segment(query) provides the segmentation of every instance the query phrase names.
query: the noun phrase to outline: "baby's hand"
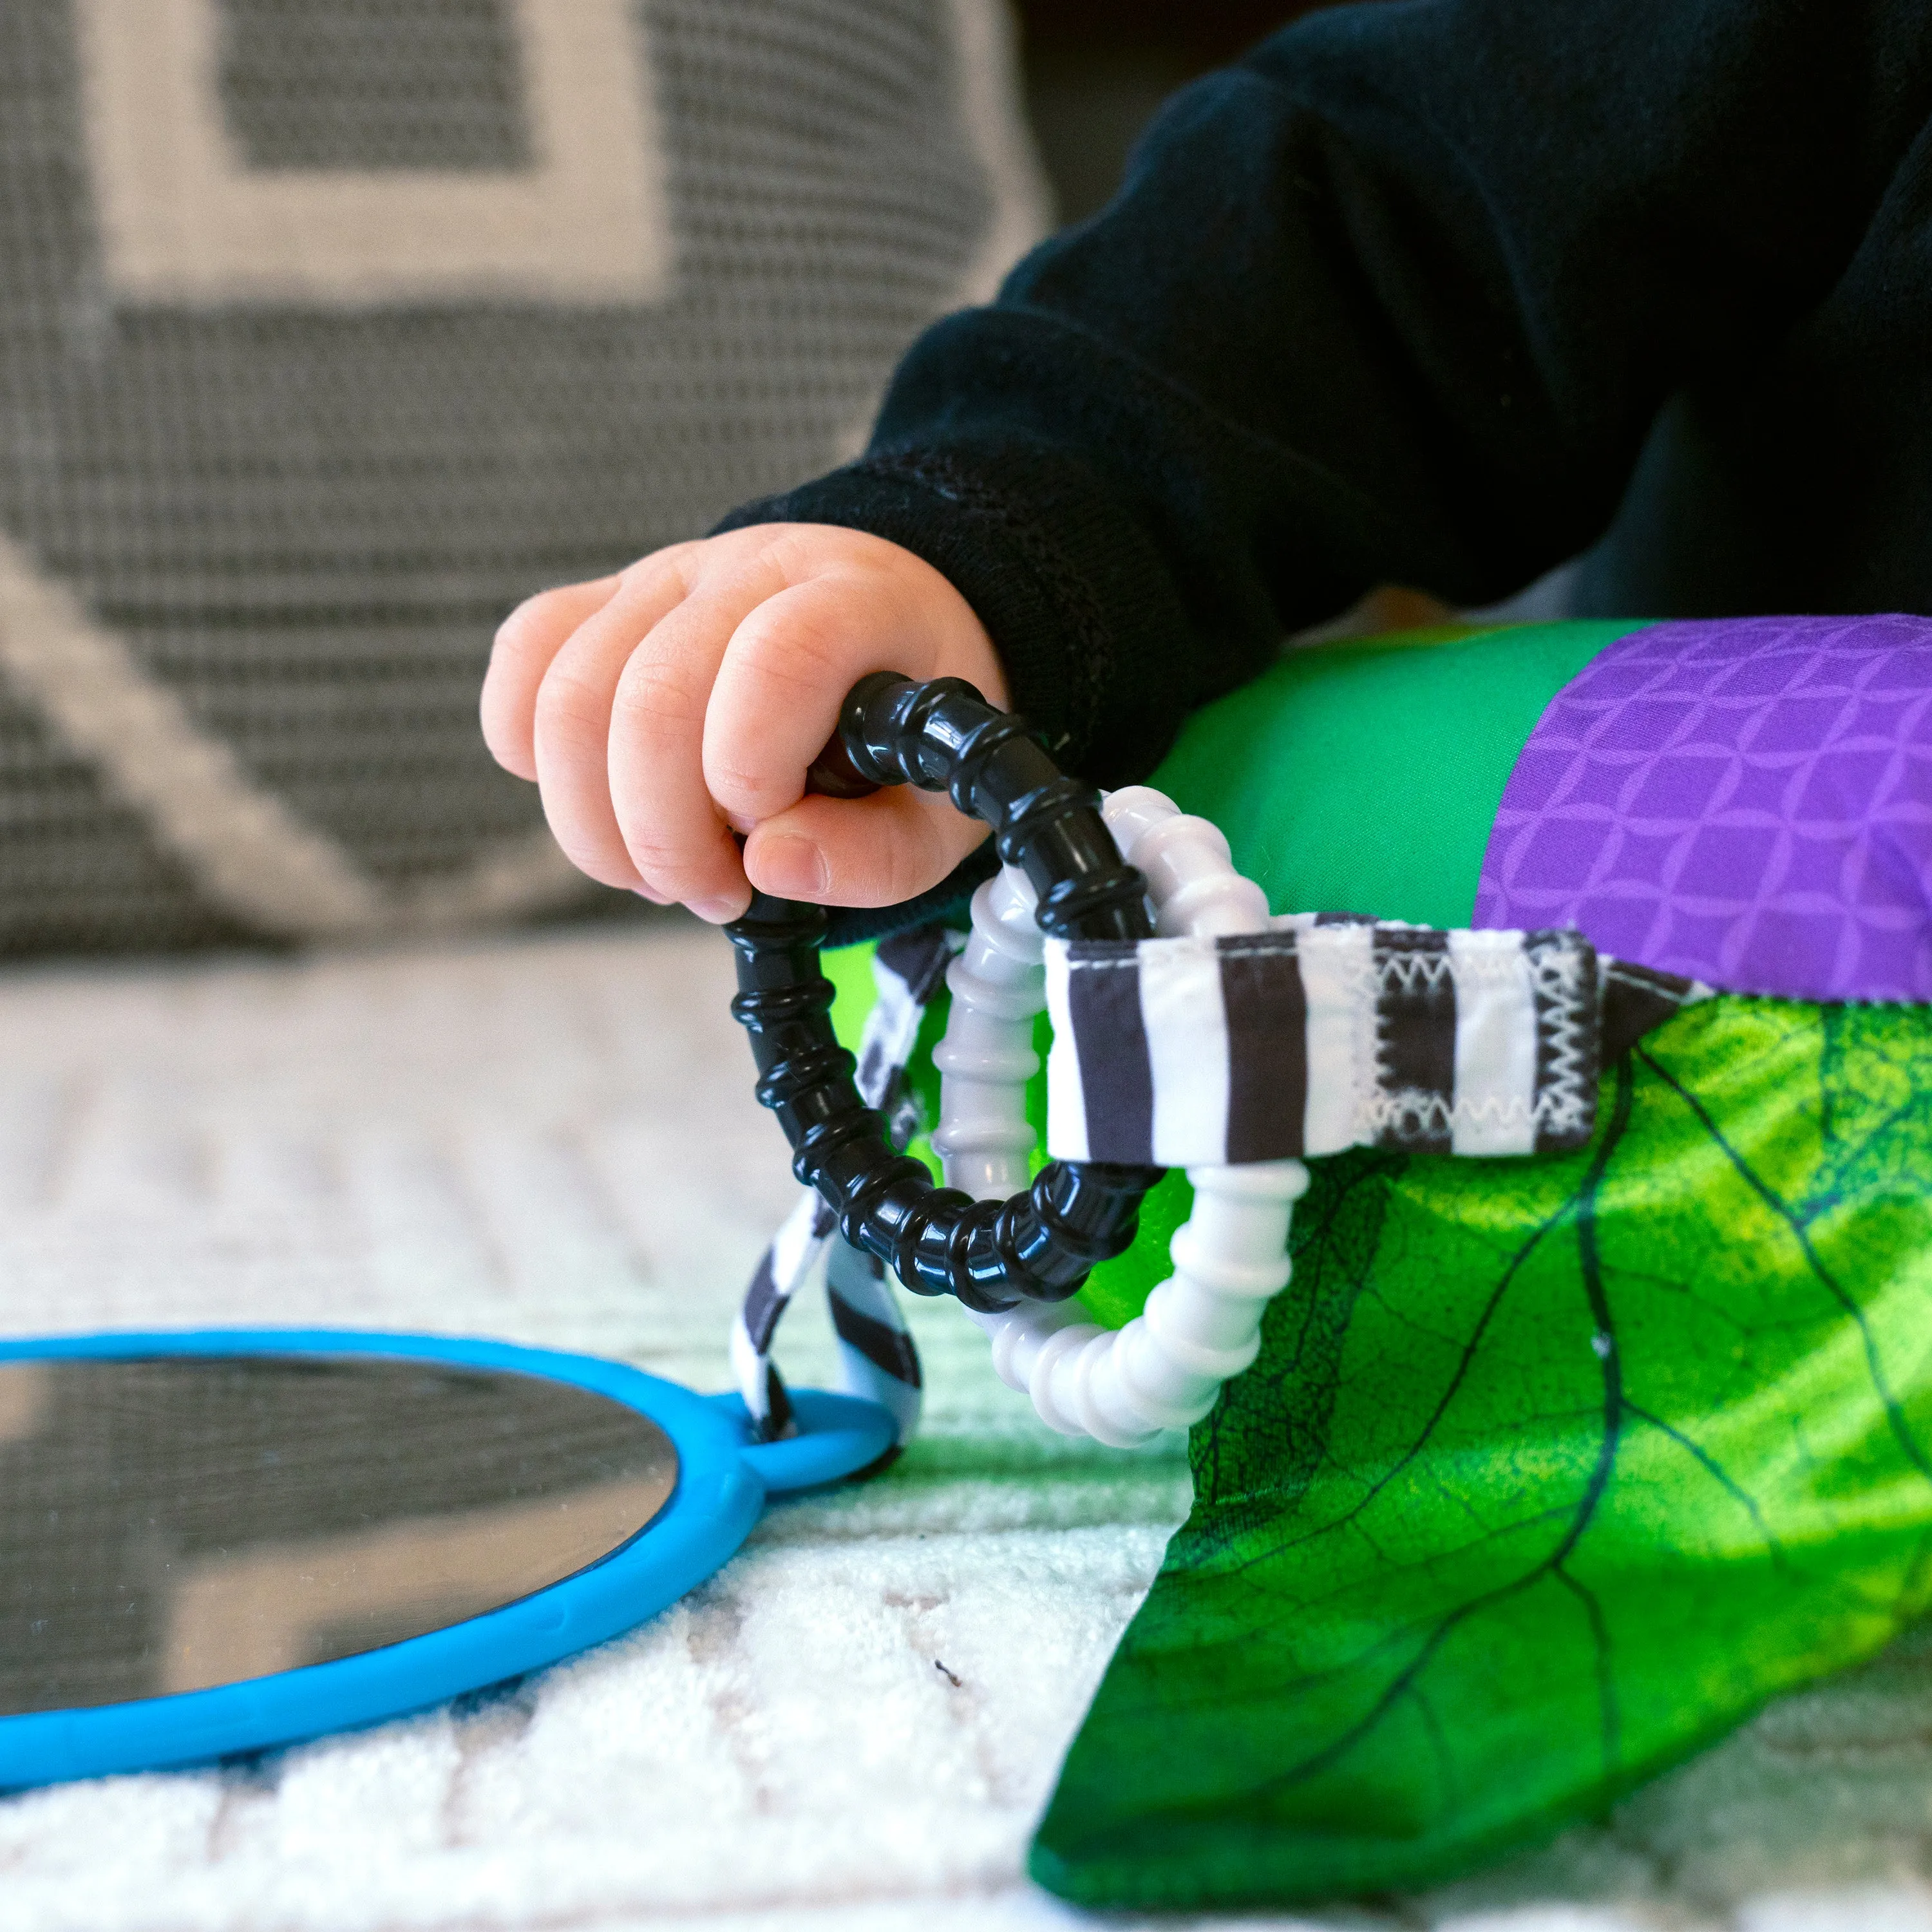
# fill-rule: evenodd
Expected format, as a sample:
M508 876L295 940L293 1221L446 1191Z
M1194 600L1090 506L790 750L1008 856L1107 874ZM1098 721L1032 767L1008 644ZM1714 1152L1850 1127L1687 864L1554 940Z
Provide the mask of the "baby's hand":
M774 524L658 550L614 577L547 591L520 604L499 630L481 701L484 737L502 766L539 784L548 821L564 852L590 877L722 922L744 912L752 884L776 896L852 907L893 904L936 884L986 836L986 828L958 814L944 796L896 787L856 802L803 796L806 769L832 734L844 695L862 674L887 669L915 678L962 676L999 706L1008 703L1001 668L983 626L959 592L932 566L889 541L838 527ZM742 862L732 832L746 835Z

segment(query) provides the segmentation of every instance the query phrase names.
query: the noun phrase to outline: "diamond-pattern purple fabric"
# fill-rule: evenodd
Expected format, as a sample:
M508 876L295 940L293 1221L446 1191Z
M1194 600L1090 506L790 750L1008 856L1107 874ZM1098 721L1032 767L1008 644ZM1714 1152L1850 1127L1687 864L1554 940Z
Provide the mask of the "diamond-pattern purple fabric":
M1932 620L1889 615L1670 622L1637 630L1608 646L1552 700L1515 764L1491 833L1473 922L1478 927L1534 928L1574 923L1605 952L1730 990L1808 999L1932 1000Z

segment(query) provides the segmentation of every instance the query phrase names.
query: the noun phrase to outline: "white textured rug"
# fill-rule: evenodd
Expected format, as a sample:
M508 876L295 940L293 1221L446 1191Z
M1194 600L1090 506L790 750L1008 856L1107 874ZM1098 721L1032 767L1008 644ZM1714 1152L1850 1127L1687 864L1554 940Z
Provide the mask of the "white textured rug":
M1129 1456L1052 1437L994 1380L980 1339L950 1306L914 1306L929 1393L923 1437L888 1478L862 1489L772 1508L746 1550L714 1582L644 1628L515 1692L271 1757L247 1770L104 1780L0 1801L0 1928L8 1932L470 1928L1022 1932L1081 1922L1021 1878L1024 1843L1092 1687L1186 1503L1181 1446ZM726 1328L745 1274L792 1193L779 1138L749 1099L748 1055L727 1015L728 954L716 935L668 924L641 934L578 934L321 960L17 973L0 981L0 1328L17 1334L138 1325L272 1322L459 1330L610 1354L704 1388L724 1385ZM1639 1796L1606 1825L1454 1893L1318 1916L1221 1923L1557 1932L1720 1927L1743 1932L1932 1932L1932 1641L1918 1641L1857 1676L1774 1708L1733 1742ZM781 1353L796 1380L831 1379L831 1348L818 1310L800 1310Z

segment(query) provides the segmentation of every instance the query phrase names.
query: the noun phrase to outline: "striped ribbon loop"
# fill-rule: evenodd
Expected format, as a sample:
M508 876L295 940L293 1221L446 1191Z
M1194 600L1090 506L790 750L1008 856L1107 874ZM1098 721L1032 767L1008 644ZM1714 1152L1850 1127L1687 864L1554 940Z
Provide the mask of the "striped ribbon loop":
M730 1340L734 1376L760 1440L776 1440L794 1432L793 1406L772 1354L778 1325L796 1292L824 1259L829 1306L838 1344L842 1385L847 1392L878 1402L893 1413L902 1447L916 1430L921 1405L920 1361L891 1286L878 1262L838 1237L833 1215L814 1191L806 1190L759 1262L746 1292ZM872 962L878 996L861 1036L856 1079L862 1099L886 1116L895 1145L903 1148L919 1125L904 1084L905 1066L916 1043L924 1011L944 982L946 968L961 943L960 936L943 927L923 926L880 942Z
M1354 1145L1471 1156L1522 1156L1576 1148L1594 1130L1600 1068L1641 1033L1709 989L1693 982L1602 958L1579 932L1448 931L1336 915L1292 915L1255 934L1114 941L1049 941L1046 982L1054 1039L1048 1061L1048 1151L1059 1159L1215 1167L1324 1154Z

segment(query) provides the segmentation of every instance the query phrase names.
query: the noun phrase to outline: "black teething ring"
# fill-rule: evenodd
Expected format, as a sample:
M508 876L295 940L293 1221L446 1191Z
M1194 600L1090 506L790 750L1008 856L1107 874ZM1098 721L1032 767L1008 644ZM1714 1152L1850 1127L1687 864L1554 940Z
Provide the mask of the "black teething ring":
M818 959L828 921L823 908L760 895L726 932L736 950L739 990L731 1010L752 1035L760 1102L776 1114L794 1151L794 1172L832 1207L845 1239L890 1264L910 1291L956 1296L970 1308L993 1312L1024 1299L1057 1301L1075 1293L1094 1264L1121 1252L1132 1241L1140 1202L1162 1170L1141 1165L1052 1162L1027 1191L1002 1204L935 1186L920 1162L892 1150L878 1114L862 1103L853 1078L854 1058L837 1044L829 1016L834 994ZM1132 940L1152 936L1142 875L1123 862L1090 787L1062 775L1020 717L995 711L970 684L949 678L918 685L890 672L861 680L842 706L838 734L853 768L868 783L948 791L957 808L992 826L1002 862L1021 865L1039 893L1038 923L1054 937Z

